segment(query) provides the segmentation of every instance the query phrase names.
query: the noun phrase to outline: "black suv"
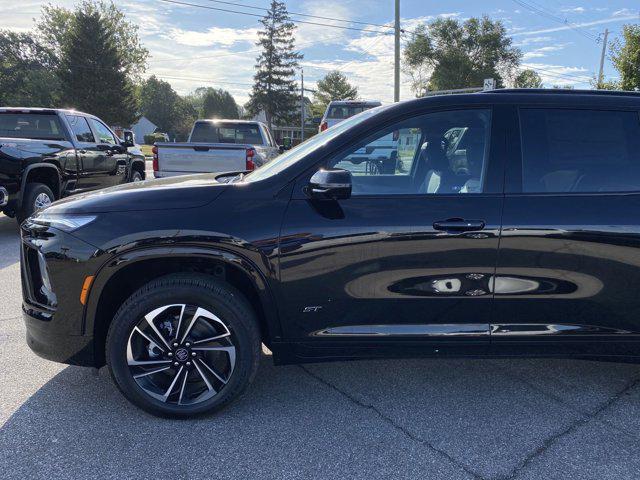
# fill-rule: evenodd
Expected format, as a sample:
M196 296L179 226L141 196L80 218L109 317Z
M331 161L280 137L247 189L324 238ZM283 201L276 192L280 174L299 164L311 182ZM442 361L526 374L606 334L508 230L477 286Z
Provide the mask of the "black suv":
M133 136L130 132L126 133L124 141L119 139L108 126L95 116L71 110L32 108L0 108L0 211L21 221L40 209L49 205L55 200L69 195L98 189L133 181L139 181L145 179L145 163L143 153L134 149Z
M546 356L637 361L640 354L640 94L505 90L488 93L423 98L367 111L325 131L252 173L179 177L123 186L60 201L22 224L22 272L28 345L42 357L72 364L109 367L116 384L130 401L152 413L167 416L186 416L219 409L243 392L256 373L263 343L270 349L277 364L394 356Z

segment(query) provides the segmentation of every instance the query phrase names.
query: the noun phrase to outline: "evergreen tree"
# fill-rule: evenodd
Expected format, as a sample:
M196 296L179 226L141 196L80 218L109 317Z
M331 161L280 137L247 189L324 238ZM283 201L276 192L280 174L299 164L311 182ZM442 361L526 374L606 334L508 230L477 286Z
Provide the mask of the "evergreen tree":
M270 128L274 124L286 124L292 122L297 115L296 108L298 102L295 80L295 70L302 55L295 50L294 32L296 27L291 21L284 2L272 0L269 11L265 17L260 20L264 28L259 32L259 39L257 45L262 47L262 53L258 56L253 86L249 101L246 106L248 113L254 115L261 111L265 111L266 121Z
M347 77L337 69L335 71L330 72L317 82L317 89L314 95L314 101L313 110L323 112L330 101L335 100L355 100L358 96L358 89L349 83Z
M61 66L59 74L62 86L62 101L64 105L96 115L111 125L130 126L137 118L137 108L132 82L128 79L124 66L125 62L118 48L114 33L99 11L86 2L74 15L64 43L61 48Z

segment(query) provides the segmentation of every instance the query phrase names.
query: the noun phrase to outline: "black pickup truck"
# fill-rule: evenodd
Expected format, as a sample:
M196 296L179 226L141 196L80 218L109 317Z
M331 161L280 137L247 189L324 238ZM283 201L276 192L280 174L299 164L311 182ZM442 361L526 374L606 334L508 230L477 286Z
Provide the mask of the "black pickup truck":
M132 134L125 131L125 140L118 138L108 126L95 116L71 110L32 108L0 108L0 211L21 221L29 216L35 211L48 205L55 200L69 195L145 179L145 167L144 156L135 147Z

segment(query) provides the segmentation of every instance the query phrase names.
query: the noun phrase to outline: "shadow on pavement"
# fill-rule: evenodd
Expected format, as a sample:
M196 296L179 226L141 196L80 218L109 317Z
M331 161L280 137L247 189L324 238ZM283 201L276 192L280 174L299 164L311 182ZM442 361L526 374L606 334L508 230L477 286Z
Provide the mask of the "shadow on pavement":
M259 478L386 478L608 478L581 475L598 468L617 473L614 478L634 478L640 456L637 435L640 419L631 420L617 409L638 396L635 387L640 371L639 366L553 360L399 360L274 367L264 355L256 381L245 396L217 415L182 421L156 419L131 406L117 391L105 369L98 371L67 366L19 407L0 430L0 465L4 478ZM589 465L590 443L598 438L597 466ZM579 468L575 477L561 475L567 468ZM577 454L582 461L572 462Z

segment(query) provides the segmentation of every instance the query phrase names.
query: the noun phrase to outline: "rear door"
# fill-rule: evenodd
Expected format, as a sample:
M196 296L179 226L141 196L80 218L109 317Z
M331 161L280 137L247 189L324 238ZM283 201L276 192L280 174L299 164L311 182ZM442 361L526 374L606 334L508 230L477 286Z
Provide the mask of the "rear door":
M638 110L612 107L590 108L541 107L532 105L513 109L512 131L502 232L495 282L495 313L492 328L492 343L499 349L523 353L531 349L534 353L597 353L622 354L635 350L640 333L640 135L640 118Z

